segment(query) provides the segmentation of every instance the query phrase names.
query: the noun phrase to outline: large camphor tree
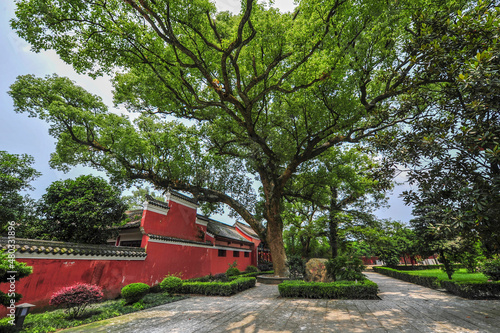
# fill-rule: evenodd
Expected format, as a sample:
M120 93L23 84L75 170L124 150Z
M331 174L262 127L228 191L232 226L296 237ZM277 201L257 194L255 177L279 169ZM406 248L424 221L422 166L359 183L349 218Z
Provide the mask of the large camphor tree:
M316 158L334 146L357 143L396 123L415 117L415 109L392 103L396 96L411 93L428 81L413 61L419 55L405 44L420 31L411 25L412 13L420 6L442 6L434 1L328 0L304 0L299 2L293 13L284 13L251 0L242 0L240 13L217 12L214 3L204 0L19 0L12 26L36 50L53 49L79 72L94 75L109 74L113 77L115 102L141 114L133 120L110 112L99 98L74 85L70 80L56 76L37 78L29 75L18 78L10 93L14 99L16 111L27 112L50 123L52 135L58 139L51 165L64 169L80 163L105 171L116 181L147 181L159 189L173 189L188 192L212 210L227 205L261 235L265 235L272 254L275 274L285 275L285 255L283 243L282 201L285 187L303 163ZM262 215L255 210L256 197L261 201ZM256 180L260 185L258 197L251 188Z

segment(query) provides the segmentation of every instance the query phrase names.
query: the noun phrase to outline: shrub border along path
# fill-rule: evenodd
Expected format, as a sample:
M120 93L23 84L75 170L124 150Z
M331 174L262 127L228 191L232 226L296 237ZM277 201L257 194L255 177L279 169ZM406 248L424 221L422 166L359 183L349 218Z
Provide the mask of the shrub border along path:
M385 267L373 267L373 270L378 273L386 275L397 279L435 289L442 288L453 294L470 299L500 299L500 282L488 282L484 283L478 282L457 282L442 280L440 280L436 277L421 276L408 274L406 271L401 271Z
M299 280L285 281L277 286L282 297L322 298L333 299L377 299L377 292L378 288L377 284L369 280L353 281L343 281L327 283L311 282L307 282Z
M494 300L469 300L374 273L366 273L369 279L379 285L381 300L341 300L279 298L278 286L258 284L256 288L252 288L230 297L214 297L196 296L180 301L66 331L64 333L77 332L87 333L114 332L143 333L164 332L200 333L217 332L261 332L265 331L310 332L398 332L402 331L421 332L497 332L500 325L500 301Z

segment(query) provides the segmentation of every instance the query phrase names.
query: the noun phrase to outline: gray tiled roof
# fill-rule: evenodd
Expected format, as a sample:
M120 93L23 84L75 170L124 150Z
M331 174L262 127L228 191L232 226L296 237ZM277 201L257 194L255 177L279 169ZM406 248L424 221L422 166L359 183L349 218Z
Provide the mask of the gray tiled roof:
M249 226L240 222L236 222L234 226L236 227L236 226L244 232L253 238L257 239L261 239L260 238L256 232Z
M166 202L160 201L155 199L151 196L149 195L144 196L146 197L147 202L151 205L163 208L168 209L170 208Z
M217 236L222 237L227 239L231 239L246 243L251 243L237 232L234 227L211 219L210 218L207 227L207 231L211 233L217 237Z
M170 193L171 197L175 197L191 202L195 204L198 204L198 201L195 199L187 196L176 191L170 190Z
M212 243L208 241L204 242L200 241L195 241L191 240L181 239L173 237L164 236L152 234L148 234L149 239L158 240L171 241L185 243L192 244L207 245L212 246Z
M144 248L120 247L109 245L101 245L85 244L62 242L41 240L25 239L16 238L16 242L15 247L18 253L37 254L56 254L77 255L127 257L145 257L147 256ZM7 250L8 238L2 237L0 240L0 246L3 250Z

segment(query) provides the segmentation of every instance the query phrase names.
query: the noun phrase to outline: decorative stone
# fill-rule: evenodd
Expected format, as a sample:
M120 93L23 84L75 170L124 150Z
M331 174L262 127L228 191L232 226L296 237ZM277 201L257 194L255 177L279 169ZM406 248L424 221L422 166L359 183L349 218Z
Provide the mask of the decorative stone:
M328 278L325 264L329 260L321 258L311 258L306 264L306 269L305 280L309 282L331 282L333 279Z

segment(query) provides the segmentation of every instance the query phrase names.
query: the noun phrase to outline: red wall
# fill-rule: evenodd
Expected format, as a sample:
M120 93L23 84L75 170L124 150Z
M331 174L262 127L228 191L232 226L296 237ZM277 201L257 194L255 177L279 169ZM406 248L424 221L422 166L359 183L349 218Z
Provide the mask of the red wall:
M114 298L119 295L121 289L124 285L136 282L141 282L145 279L144 261L112 260L82 260L60 259L17 259L21 262L24 262L33 267L33 273L30 275L16 282L16 292L23 295L21 303L31 303L37 305L38 310L48 305L51 295L62 288L72 285L78 282L96 284L102 287L106 298ZM1 284L0 289L5 292L7 289L7 284ZM0 314L5 315L5 308L1 307Z
M21 303L31 303L37 305L36 311L42 310L48 303L52 294L62 288L79 282L99 285L103 288L106 298L114 298L119 295L122 287L130 283L141 282L151 285L157 284L168 274L180 275L184 279L225 272L229 268L229 264L237 260L237 267L243 271L251 262L251 257L245 258L244 253L240 251L240 258L233 258L233 250L227 250L227 257L218 257L218 249L194 246L158 243L150 241L147 246L147 256L145 260L83 260L61 259L18 259L18 261L24 262L33 267L33 274L16 282L16 291L23 295ZM0 289L6 293L8 287L7 283L2 283ZM5 316L6 310L3 306L0 315Z
M169 205L170 209L167 215L154 212L148 210L144 210L141 225L146 233L183 239L198 241L203 241L199 236L199 232L196 223L196 209L195 209L170 201Z
M258 261L257 259L258 255L257 254L259 244L260 246L261 241L260 239L256 239L249 236L237 227L235 229L241 236L250 241L254 244L254 249L251 254L250 256L251 258L251 265L256 266L258 265Z
M226 250L226 257L219 257L217 248L212 250L210 250L212 253L212 274L215 274L225 272L229 268L229 264L232 264L236 260L237 264L237 268L241 271L245 270L247 266L252 264L251 260L251 256L247 257L244 257L244 252L239 251L240 255L239 257L233 257L233 250Z
M48 303L52 294L64 287L70 286L78 282L98 285L102 287L106 298L114 298L119 295L122 287L130 283L141 282L151 285L159 283L167 274L175 274L184 279L225 272L233 262L237 260L237 268L243 271L249 265L257 265L253 252L249 257L244 257L244 252L240 251L240 257L233 257L233 250L227 249L227 257L219 257L217 248L188 244L184 245L158 242L150 240L147 234L152 234L188 240L203 242L202 231L206 231L206 226L196 225L196 209L179 204L171 200L169 204L170 209L166 215L148 210L144 210L141 225L144 229L145 234L142 239L141 247L145 247L147 255L146 260L77 260L70 257L63 259L18 259L33 267L33 274L16 282L16 292L21 293L23 297L21 303L31 303L37 305L36 311L42 310ZM230 246L240 249L252 249L251 243L242 245L236 242L231 242ZM206 239L217 245L227 247L227 242L216 240L207 235ZM0 285L1 291L7 291L8 285L4 283ZM0 310L0 315L6 315L5 307Z

